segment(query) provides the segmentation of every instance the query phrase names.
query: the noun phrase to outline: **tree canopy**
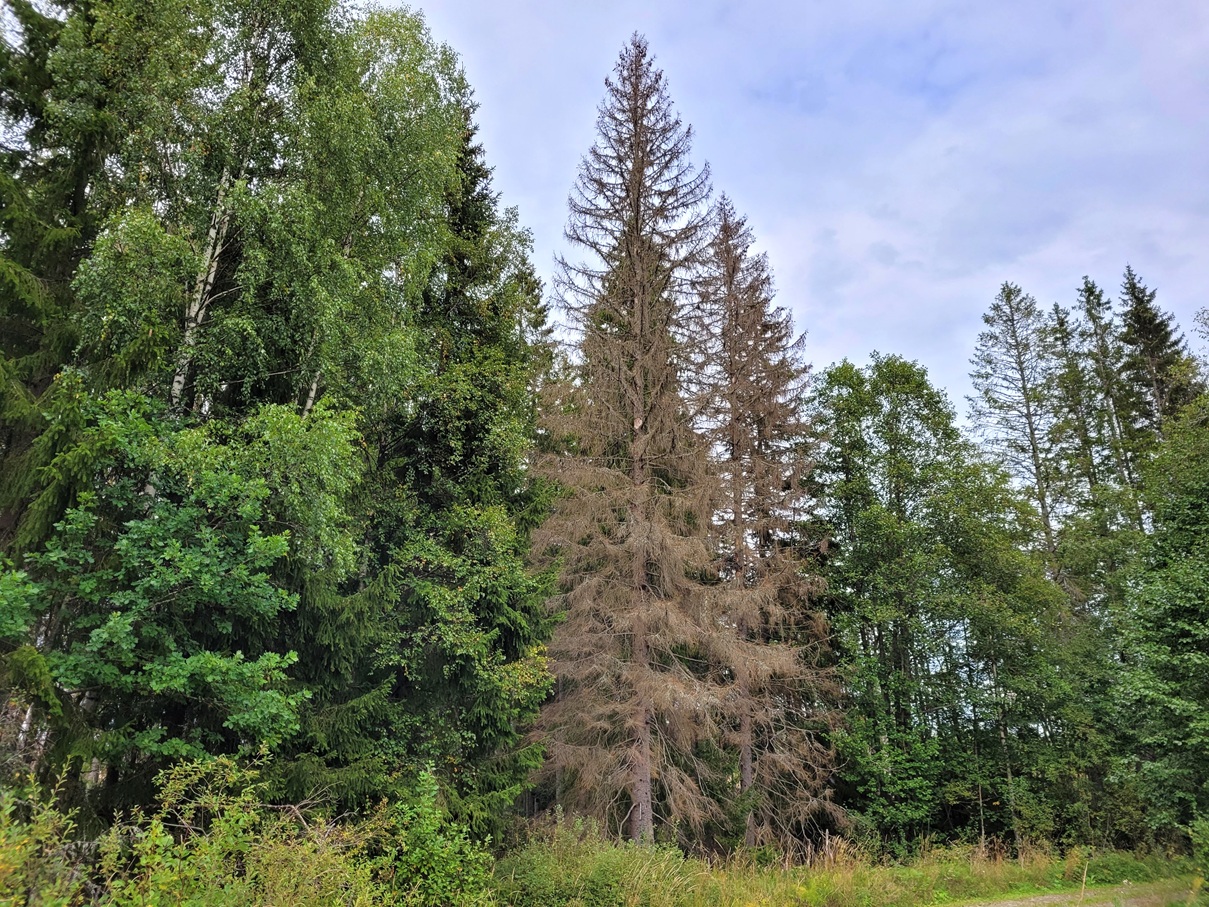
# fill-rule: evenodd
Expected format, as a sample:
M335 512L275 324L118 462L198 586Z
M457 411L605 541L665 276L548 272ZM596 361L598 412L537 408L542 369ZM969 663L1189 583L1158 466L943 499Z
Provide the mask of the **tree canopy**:
M874 852L903 856L927 840L1180 848L1209 821L1209 518L1209 418L1204 367L1153 289L1127 264L1116 300L1088 275L1066 300L1044 304L1011 280L992 288L972 361L969 427L920 364L889 353L812 371L803 333L816 309L776 296L770 261L734 200L714 192L646 39L634 34L615 64L568 204L567 243L548 302L519 213L503 205L477 132L475 99L455 52L432 38L418 13L314 0L8 0L0 49L0 689L0 751L5 771L25 774L72 810L86 838L155 802L158 779L257 774L259 795L276 803L318 801L331 815L374 823L396 808L437 836L443 814L483 841L505 842L523 819L558 808L595 817L607 834L715 855L742 849L801 857L833 833L858 837Z

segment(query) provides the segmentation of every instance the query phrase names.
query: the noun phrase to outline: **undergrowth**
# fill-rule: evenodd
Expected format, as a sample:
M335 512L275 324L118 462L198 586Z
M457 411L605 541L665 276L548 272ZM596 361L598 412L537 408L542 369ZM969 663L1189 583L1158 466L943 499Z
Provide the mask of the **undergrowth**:
M413 797L403 804L385 805L355 822L340 822L294 807L273 807L260 802L254 774L223 758L181 766L162 774L159 808L151 814L134 813L96 842L74 842L71 817L58 811L31 785L0 790L0 904L4 907L243 907L342 907L471 907L493 903L488 890L489 856L467 838L465 831L446 822L437 804L437 784L429 774L420 777Z
M690 858L670 846L638 846L606 840L591 822L560 820L533 833L528 842L490 867L488 855L442 817L432 776L423 776L407 805L384 806L355 822L339 822L293 807L271 807L260 801L253 774L224 759L179 767L162 776L159 806L153 813L132 815L96 842L75 841L71 820L31 788L0 790L0 905L16 907L227 907L259 905L289 907L691 907L927 907L1127 882L1140 883L1186 874L1202 880L1209 839L1209 824L1191 830L1195 860L1184 862L1112 851L1072 850L1063 858L1044 848L1025 846L1009 857L1006 848L970 846L922 847L919 856L908 864L880 863L850 841L835 838L812 850L808 866L769 866L760 851L716 862Z
M1044 848L1024 847L1013 857L994 847L954 846L927 848L908 865L879 864L852 843L841 839L817 851L810 865L787 868L762 866L754 859L739 856L717 863L688 859L675 849L606 842L590 822L560 821L495 866L494 885L499 903L520 907L744 907L794 905L809 907L918 907L1081 888L1085 875L1087 886L1145 882L1179 875L1188 868L1161 857L1145 857L1113 851L1074 850L1062 859Z

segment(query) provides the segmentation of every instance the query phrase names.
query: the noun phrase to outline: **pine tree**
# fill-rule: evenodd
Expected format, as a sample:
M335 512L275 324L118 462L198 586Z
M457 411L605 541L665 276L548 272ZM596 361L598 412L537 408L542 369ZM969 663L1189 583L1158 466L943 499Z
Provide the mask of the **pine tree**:
M707 451L688 421L677 370L691 272L708 237L708 170L695 168L689 159L691 132L676 115L644 39L635 34L620 55L598 115L598 138L584 160L570 202L566 238L589 258L584 263L562 260L558 288L580 340L571 380L553 389L547 431L552 452L547 469L566 489L564 498L537 537L537 551L563 563L559 601L564 614L550 647L558 694L544 711L541 725L559 800L594 813L638 842L650 840L659 821L697 828L718 810L697 781L705 767L695 750L703 740L718 740L715 718L721 691L706 669L709 638L720 630L709 611L706 577L713 486L704 468Z
M1104 445L1094 407L1093 379L1088 369L1088 360L1081 347L1079 327L1070 311L1055 303L1051 310L1048 323L1045 328L1054 360L1054 393L1056 408L1053 438L1057 453L1056 457L1065 493L1076 509L1087 504L1103 480L1103 457Z
M713 655L730 687L723 700L720 716L729 726L728 741L738 752L738 800L745 808L742 835L747 846L772 843L791 848L818 813L827 811L825 787L832 758L817 734L828 726L831 680L821 663L826 647L826 628L808 600L819 584L808 573L799 549L809 544L798 535L810 516L811 502L806 485L809 426L801 411L807 370L800 357L804 337L795 337L790 313L773 306L772 279L765 256L752 254L753 234L725 196L716 205L717 234L710 245L698 285L704 326L711 336L699 374L713 377L700 415L702 431L717 457L721 495L716 520L720 611L735 633Z
M1134 464L1145 447L1145 431L1139 432L1135 417L1140 399L1127 377L1122 374L1124 350L1119 342L1111 307L1096 285L1085 278L1075 312L1055 304L1044 330L1054 359L1053 401L1056 409L1051 438L1059 487L1067 502L1060 525L1058 558L1062 582L1082 620L1101 621L1121 602L1121 568L1131 555L1142 520L1134 477Z
M1204 390L1194 361L1182 336L1176 334L1173 315L1162 311L1155 302L1157 291L1149 289L1141 282L1130 266L1126 266L1121 290L1122 328L1121 342L1127 350L1126 367L1129 376L1140 390L1145 403L1141 414L1144 426L1157 435L1161 435L1163 424Z
M1045 345L1044 316L1035 299L1013 284L1005 283L983 320L989 329L979 335L970 376L978 395L970 398L971 412L986 438L989 446L1014 475L1023 481L1040 517L1043 547L1052 563L1057 551L1056 524L1056 469L1050 440L1055 417L1048 395L1053 381L1052 359Z
M1118 486L1130 499L1128 507L1136 524L1142 523L1136 498L1138 483L1137 458L1144 441L1139 435L1139 414L1143 402L1135 385L1128 380L1125 363L1126 355L1111 302L1094 282L1085 277L1078 293L1078 309L1082 318L1082 344L1090 363L1099 412L1107 444L1108 462Z
M103 16L85 17L77 4L65 4L63 18L28 0L17 0L5 6L15 22L14 41L0 44L0 113L5 143L0 153L0 451L0 544L10 547L19 532L18 547L27 548L43 541L69 501L70 493L60 495L32 520L25 519L37 489L36 472L47 460L32 450L55 398L54 376L71 358L79 339L77 306L69 284L107 212L98 202L104 162L116 146L111 124L121 116L120 105L104 95L105 80L97 77L84 93L71 79L57 78L51 60L71 55L65 43L78 45ZM96 107L103 102L110 106L107 128ZM138 82L139 68L131 64L128 79ZM23 531L22 522L35 524Z
M348 805L359 805L392 789L392 776L434 762L452 809L478 834L493 834L541 758L537 746L516 747L523 725L534 716L550 685L541 647L547 635L547 578L527 571L528 533L543 511L541 487L525 466L534 420L531 389L544 363L540 286L529 261L529 236L517 226L514 211L501 211L467 107L457 160L460 180L445 192L446 248L415 305L413 330L423 339L413 383L401 397L386 401L365 427L374 451L361 502L365 514L361 590L332 597L314 628L313 650L322 650L324 628L342 612L367 612L374 624L335 677L322 657L299 670L319 698L301 748L321 757L288 773L291 794L304 797L314 785L325 784ZM350 706L366 709L361 721L349 721Z

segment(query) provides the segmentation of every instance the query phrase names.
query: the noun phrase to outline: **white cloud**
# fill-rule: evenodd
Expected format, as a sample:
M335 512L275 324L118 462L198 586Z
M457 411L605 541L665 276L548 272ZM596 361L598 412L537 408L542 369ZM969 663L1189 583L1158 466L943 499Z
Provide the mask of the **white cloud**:
M593 131L604 78L632 30L645 33L668 76L672 97L696 131L696 152L713 165L715 182L746 213L776 272L780 297L810 334L808 354L820 366L844 356L861 361L874 348L920 359L958 399L966 392L966 364L985 309L1004 280L1017 281L1041 300L1069 303L1084 272L1114 291L1128 260L1188 329L1209 277L1209 182L1203 177L1209 134L1209 7L1198 0L1161 0L1145 5L1125 0L1027 0L973 3L962 0L857 0L845 4L787 2L557 3L497 4L468 0L432 0L424 6L435 35L460 51L479 99L482 134L499 189L536 233L538 269L549 275L565 217L565 199Z

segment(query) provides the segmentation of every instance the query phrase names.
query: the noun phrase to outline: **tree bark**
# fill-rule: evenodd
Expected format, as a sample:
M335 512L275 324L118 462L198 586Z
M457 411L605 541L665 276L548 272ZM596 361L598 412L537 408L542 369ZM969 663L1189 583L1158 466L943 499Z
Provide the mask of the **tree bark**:
M229 212L224 202L230 187L230 177L228 169L224 167L219 181L215 206L208 231L202 266L185 314L184 331L170 393L170 401L174 407L180 407L198 339L198 332L205 319L210 301L210 295L215 282L229 224Z

